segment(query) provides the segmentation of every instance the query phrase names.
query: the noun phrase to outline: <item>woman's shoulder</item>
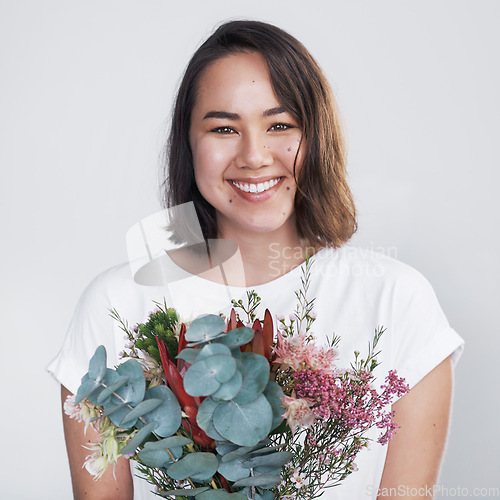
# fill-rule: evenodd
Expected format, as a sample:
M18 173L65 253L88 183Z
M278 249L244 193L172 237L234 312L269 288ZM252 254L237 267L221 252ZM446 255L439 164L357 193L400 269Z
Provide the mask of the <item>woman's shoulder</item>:
M115 303L120 297L140 294L141 287L134 282L131 270L128 261L106 269L97 274L87 285L84 290L81 297L81 301L94 303L98 302Z

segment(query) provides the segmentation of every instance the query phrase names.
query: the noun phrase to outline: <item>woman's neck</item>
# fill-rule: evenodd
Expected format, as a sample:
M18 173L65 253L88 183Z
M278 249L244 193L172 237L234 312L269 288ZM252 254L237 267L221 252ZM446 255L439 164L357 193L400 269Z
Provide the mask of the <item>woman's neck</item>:
M281 232L232 234L228 239L235 241L238 246L238 256L241 260L241 266L238 268L243 270L244 276L239 276L232 272L230 281L239 286L254 286L272 281L287 273L304 262L307 254L312 255L317 250L299 237L297 231L281 231Z

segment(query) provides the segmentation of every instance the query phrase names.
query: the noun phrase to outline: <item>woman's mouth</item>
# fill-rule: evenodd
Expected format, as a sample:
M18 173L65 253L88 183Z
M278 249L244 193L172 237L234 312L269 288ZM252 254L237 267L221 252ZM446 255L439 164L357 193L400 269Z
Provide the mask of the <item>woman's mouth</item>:
M267 191L278 184L282 177L280 177L273 179L264 182L256 183L248 183L237 181L229 181L236 187L240 190L246 193L252 193L259 194Z

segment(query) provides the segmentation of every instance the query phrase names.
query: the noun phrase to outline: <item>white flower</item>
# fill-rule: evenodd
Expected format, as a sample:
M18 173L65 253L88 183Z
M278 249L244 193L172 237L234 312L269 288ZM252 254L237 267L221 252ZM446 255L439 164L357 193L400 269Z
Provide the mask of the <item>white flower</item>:
M72 419L74 419L80 422L82 421L80 413L80 407L79 405L75 405L75 396L73 395L68 395L64 403L63 407L65 414L69 416Z
M313 405L313 401L306 398L297 399L293 397L286 396L282 399L283 405L287 409L283 415L284 420L286 417L287 422L293 433L295 432L298 427L307 428L311 426L315 421L315 417L309 406Z
M295 469L291 477L291 481L298 490L302 488L307 485L307 483L306 479L301 476L298 469Z

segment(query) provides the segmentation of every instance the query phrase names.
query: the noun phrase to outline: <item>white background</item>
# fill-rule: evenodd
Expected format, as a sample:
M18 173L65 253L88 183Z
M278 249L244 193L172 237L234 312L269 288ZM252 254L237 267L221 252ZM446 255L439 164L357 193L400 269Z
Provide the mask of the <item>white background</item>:
M499 327L499 168L500 104L499 93L500 2L482 0L272 1L142 1L0 0L0 100L1 308L1 499L68 499L71 495L61 424L58 384L43 370L61 344L76 302L85 285L100 271L126 259L125 233L131 225L160 208L157 184L158 155L164 139L174 91L190 55L218 22L232 18L254 18L278 24L301 40L317 59L332 83L344 117L350 144L350 178L359 211L359 231L352 242L381 250L419 269L432 283L451 324L466 340L466 349L456 372L456 392L451 434L440 483L445 488L472 488L499 487L500 410L498 385Z

